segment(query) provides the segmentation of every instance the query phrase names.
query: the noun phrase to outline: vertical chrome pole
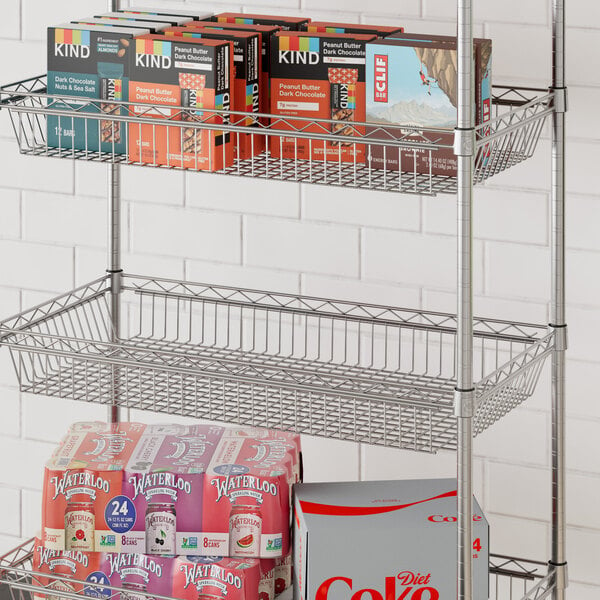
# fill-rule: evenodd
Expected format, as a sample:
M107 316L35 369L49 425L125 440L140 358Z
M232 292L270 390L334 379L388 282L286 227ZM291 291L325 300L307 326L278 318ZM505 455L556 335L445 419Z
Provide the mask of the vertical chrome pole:
M108 263L107 271L111 278L111 285L110 302L112 331L111 336L113 342L117 342L120 337L120 298L122 269L121 264L121 193L120 164L109 164L108 169ZM117 400L118 390L118 374L113 366L112 389L112 400L108 408L108 422L115 423L120 422L120 411ZM120 0L108 0L108 11L113 12L120 9Z
M472 421L474 410L473 362L472 234L473 162L475 147L474 112L474 84L472 4L471 0L458 0L457 39L458 63L458 120L455 132L455 151L458 163L458 187L457 210L458 229L457 310L457 385L455 399L455 410L457 418L458 534L457 600L472 600L473 591L472 578Z
M552 257L552 280L551 325L555 332L555 346L552 356L552 544L550 565L556 573L556 588L553 595L554 600L564 600L567 583L567 567L565 551L566 542L565 499L565 353L567 346L567 332L565 308L565 115L567 107L567 92L565 82L565 13L564 0L553 0L553 75L552 88L555 95L552 131L552 191L551 198L552 230L551 235Z

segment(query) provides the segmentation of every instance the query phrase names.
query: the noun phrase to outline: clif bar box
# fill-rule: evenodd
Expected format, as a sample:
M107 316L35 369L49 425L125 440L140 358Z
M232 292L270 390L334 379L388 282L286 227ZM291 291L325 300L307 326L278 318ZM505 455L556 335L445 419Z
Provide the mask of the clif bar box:
M350 598L378 598L451 599L456 597L457 529L457 488L455 479L420 480L303 484L295 486L294 551L294 598L301 600L346 600ZM473 498L473 598L479 600L488 599L489 526L477 502Z
M149 21L166 22L170 26L182 26L192 21L193 19L189 17L161 15L143 15L127 14L123 12L109 12L107 13L94 15L95 18L106 18L121 21Z
M312 20L309 18L273 15L253 14L224 12L214 15L210 20L222 23L253 24L279 26L282 30L291 31L300 31L302 27Z
M384 26L365 24L354 24L322 21L312 21L302 26L302 30L311 33L342 33L365 34L373 34L379 37L385 37L397 33L403 33L404 27Z
M148 31L132 28L99 25L65 24L48 28L48 93L52 95L81 97L101 101L85 107L82 113L126 114L126 110L115 102L128 101L128 88L130 57L135 36ZM49 147L73 150L99 151L124 155L127 150L127 135L126 126L116 121L55 116L49 115L47 122L47 139ZM56 104L54 108L60 108L60 104Z
M261 64L260 58L261 44L261 35L251 31L218 30L199 26L198 27L172 28L165 30L164 34L168 37L174 37L186 39L217 39L231 42L233 47L235 67L234 72L234 89L232 110L245 113L258 113L260 108L260 86ZM237 132L233 134L236 159L247 159L262 153L265 148L265 136L258 134ZM232 115L231 122L235 125L244 125L255 128L259 125L250 118L244 118L239 115Z
M273 37L271 51L271 113L290 118L287 123L278 124L278 129L291 130L300 125L305 132L323 133L323 128L320 124L306 125L306 121L294 120L296 116L314 119L330 119L336 121L331 127L331 132L341 137L339 142L321 141L282 136L271 136L270 152L275 157L364 163L365 159L365 144L358 144L352 140L364 133L364 127L352 125L365 121L365 60L367 43L376 37L372 35L350 34L312 34L305 32L280 32Z
M136 15L141 17L150 15L157 16L171 16L180 17L197 21L203 21L212 17L212 14L206 12L201 10L181 9L173 9L166 7L155 8L141 7L135 7L131 8L121 9L117 12L122 12L126 14Z
M384 127L389 132L405 139L420 142L437 142L441 145L452 146L457 118L458 84L456 38L444 36L420 36L413 34L397 34L371 43L367 46L367 121L378 125L367 129L367 138L373 132L374 139L379 135L376 131ZM451 147L431 151L423 149L409 150L373 145L371 151L371 166L377 169L398 170L432 175L457 176L457 159ZM491 110L491 40L474 40L475 58L476 99L475 103L476 125L489 121ZM427 132L428 128L443 129L438 131ZM408 126L416 128L412 134Z
M233 43L225 41L210 39L184 39L148 35L136 38L130 84L130 101L137 104L133 109L139 114L163 120L166 116L174 120L193 122L201 120L206 123L219 124L228 123L228 117L213 113L209 109L230 110L234 92L233 79L234 68L233 57ZM131 123L129 129L129 157L132 162L144 164L163 165L199 170L217 171L232 165L234 160L234 148L230 134L218 129L200 129L193 127L140 124ZM160 112L144 104L164 105L171 108Z

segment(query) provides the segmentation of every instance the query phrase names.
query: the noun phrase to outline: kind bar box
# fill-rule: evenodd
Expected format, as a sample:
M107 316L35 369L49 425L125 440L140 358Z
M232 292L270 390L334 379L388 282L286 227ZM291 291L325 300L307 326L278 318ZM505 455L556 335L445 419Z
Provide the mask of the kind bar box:
M282 16L225 12L214 15L210 20L222 23L253 24L279 26L282 30L295 31L299 31L305 25L311 21L310 18Z
M350 598L409 598L450 599L456 597L457 530L457 490L455 478L432 480L382 481L378 482L301 484L295 487L294 550L294 597L303 600L346 600ZM473 504L473 597L479 600L488 599L488 524L475 498Z
M110 12L93 16L97 18L104 18L126 22L129 21L153 21L162 23L166 23L170 26L182 26L193 20L193 18L162 15L143 15L127 14L123 12Z
M82 97L89 99L106 101L86 106L82 112L93 113L126 114L126 110L113 102L128 101L129 62L134 37L140 34L140 29L121 28L99 25L65 24L48 28L48 91L49 95ZM53 116L49 115L47 122L47 137L49 147L76 150L98 151L121 154L127 152L127 134L125 125L116 121ZM72 110L76 106L72 100L69 104ZM55 108L60 109L62 104L56 103Z
M367 46L367 121L377 123L377 129L383 126L395 135L404 135L408 130L386 126L394 124L415 127L447 129L447 133L418 130L408 136L407 141L426 142L438 141L445 145L452 145L457 118L458 87L456 38L401 34L371 43ZM373 145L371 166L378 169L397 170L437 175L457 176L457 160L452 148L442 148L433 152L426 150L400 150L396 148ZM489 120L491 104L491 40L478 40L475 44L476 112L476 125Z
M213 16L205 11L186 9L182 10L176 9L171 9L167 7L154 8L142 7L135 7L133 8L121 9L117 12L120 12L141 17L148 16L172 16L190 19L196 21L203 21L211 18Z
M214 29L199 27L188 27L184 28L171 28L164 31L166 37L173 37L205 39L217 39L232 42L234 54L234 89L232 110L247 113L258 113L260 108L260 80L261 64L260 60L261 42L261 35L255 32L245 31L219 31ZM265 148L265 137L259 134L243 133L232 133L235 149L235 157L241 159L247 159L262 153ZM244 118L239 115L232 115L231 122L235 125L243 125L256 128L259 124L250 118Z
M353 24L345 23L312 21L302 27L302 30L311 33L342 33L365 34L373 34L379 37L386 37L392 34L404 32L404 27L384 26L365 24Z
M181 556L174 561L172 585L172 593L168 595L181 600L191 600L221 598L229 600L266 600L259 597L259 583L261 572L259 559L211 557Z
M68 551L51 549L44 546L40 539L36 539L34 544L33 561L33 571L39 574L32 578L33 585L44 588L44 592L34 592L33 596L34 600L59 600L65 596L61 595L67 593L97 597L101 596L94 594L94 588L87 588L80 582L89 581L109 582L101 571L102 563L102 553L88 553L77 550Z
M351 124L365 121L365 60L367 43L375 38L371 35L349 34L313 34L302 32L280 32L274 36L271 49L271 113L289 118L289 126L282 122L277 128L290 130L295 126L302 126L306 132L323 133L323 126L318 124L306 126L306 122L292 119L297 116L314 119L332 119L340 122L331 125L331 132L340 136L340 142L329 142L281 136L272 136L270 146L272 156L277 158L325 160L363 163L365 159L365 145L353 143L352 138L364 133L364 128Z
M141 438L124 471L123 494L128 501L128 506L137 516L132 528L121 537L119 546L130 551L154 555L171 556L177 554L199 554L202 549L199 542L202 525L202 503L204 476L212 456L223 433L223 427L196 425L174 434L150 430Z
M140 35L150 33L160 33L166 28L170 27L170 24L165 22L149 21L119 20L108 18L93 18L75 20L73 23L92 25L100 25L104 26L137 29L137 35Z
M287 554L289 547L289 475L291 468L291 460L288 454L283 458L277 453L272 453L270 446L258 440L229 438L223 438L212 460L205 480L203 507L203 545L206 555L245 557L278 558Z
M166 597L171 595L172 588L171 584L174 564L174 559L135 553L102 553L101 569L97 576L98 581L123 590L120 595L120 600L147 600L148 594ZM106 600L108 595L88 593L87 595ZM91 592L94 588L88 588Z
M133 109L140 114L163 120L167 116L174 120L194 122L200 119L208 123L219 124L228 122L228 117L211 113L210 109L230 110L234 91L233 82L233 46L231 42L209 39L183 39L160 36L141 36L136 39L130 81L130 101L137 104ZM129 129L129 159L135 163L181 167L189 169L216 171L232 165L234 160L234 149L231 135L221 130L162 125L136 124L131 123ZM144 104L163 105L170 108L160 112Z
M266 114L270 112L270 75L271 45L272 36L276 33L281 30L281 26L269 25L218 23L207 22L202 25L212 29L223 30L231 30L254 31L261 35L261 58L260 91L260 112ZM192 27L196 24L189 24L188 27ZM265 119L261 120L266 123Z
M108 535L114 537L114 532L109 523L112 517L111 502L117 502L113 507L119 517L123 502L122 491L123 487L122 472L144 431L144 425L133 423L124 423L100 427L96 424L75 423L46 465L43 489L42 524L43 544L49 549L62 550L101 551Z

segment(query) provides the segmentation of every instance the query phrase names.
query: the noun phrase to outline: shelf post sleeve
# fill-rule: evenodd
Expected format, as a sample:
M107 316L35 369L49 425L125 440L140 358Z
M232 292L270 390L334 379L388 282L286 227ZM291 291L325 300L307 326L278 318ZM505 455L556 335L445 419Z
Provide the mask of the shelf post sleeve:
M472 600L473 595L472 558L472 526L473 496L472 441L474 402L473 369L472 251L473 247L472 222L473 166L475 148L474 95L472 0L458 0L457 31L458 73L458 116L454 144L458 170L457 223L458 252L457 259L457 386L455 398L455 411L457 418L458 539L457 590L457 600Z
M555 329L556 338L552 358L552 542L550 566L557 574L553 596L554 600L564 600L567 583L565 499L565 360L566 338L565 287L565 114L567 108L565 74L565 0L552 0L553 20L553 47L552 88L560 101L556 102L552 120L551 244L552 268L551 327Z

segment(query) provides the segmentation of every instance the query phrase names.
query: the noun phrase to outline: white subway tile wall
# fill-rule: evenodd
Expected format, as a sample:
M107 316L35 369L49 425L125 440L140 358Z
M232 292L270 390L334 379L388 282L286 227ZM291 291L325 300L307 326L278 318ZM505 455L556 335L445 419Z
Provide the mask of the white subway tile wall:
M420 198L231 179L203 174L183 174L123 167L123 265L129 272L445 310L454 308L455 198ZM570 597L585 600L600 597L600 570L600 408L596 379L600 374L600 303L598 276L600 269L600 129L595 109L600 101L600 2L569 0L567 13L570 98L567 169L568 201L567 220L570 344L568 367L568 552L571 580ZM0 234L0 305L3 317L102 274L106 259L106 166L19 157L5 111L0 112L1 203ZM534 160L494 179L475 195L475 304L479 315L547 323L550 265L548 187L550 168L550 147L547 129ZM492 551L549 559L549 501L550 387L546 368L543 384L534 398L475 441L475 488L490 518ZM42 465L69 420L105 417L104 408L19 394L7 349L0 352L0 393L3 399L0 426L0 550L7 550L39 529ZM478 0L475 4L475 34L493 37L495 82L548 86L551 61L551 0ZM256 4L153 1L174 6L192 6L204 9L303 14L322 19L403 24L411 31L452 34L455 30L455 9L453 0L375 0L371 2L332 0L327 4L313 0L263 0ZM45 26L107 9L105 0L5 0L0 21L0 51L4 57L0 78L5 82L38 74L45 66ZM435 476L455 474L454 456L449 452L436 457L306 438L306 478L311 481ZM132 418L161 421L167 417L135 413Z

